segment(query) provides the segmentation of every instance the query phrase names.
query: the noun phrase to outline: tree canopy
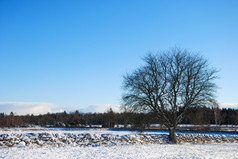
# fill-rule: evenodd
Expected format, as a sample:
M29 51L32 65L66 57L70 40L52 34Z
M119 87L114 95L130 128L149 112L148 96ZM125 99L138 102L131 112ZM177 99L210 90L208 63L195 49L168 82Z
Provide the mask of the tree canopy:
M202 106L215 103L215 94L217 86L216 86L215 82L217 71L216 69L210 67L206 59L198 54L193 54L187 50L178 48L173 48L168 51L162 52L155 54L149 53L144 59L145 65L124 76L123 86L125 93L124 91L123 97L124 105L133 107L135 110L152 112L156 113L158 118L163 121L164 125L168 128L170 133L169 135L171 143L176 143L175 131L177 124L182 120L182 116L188 107Z

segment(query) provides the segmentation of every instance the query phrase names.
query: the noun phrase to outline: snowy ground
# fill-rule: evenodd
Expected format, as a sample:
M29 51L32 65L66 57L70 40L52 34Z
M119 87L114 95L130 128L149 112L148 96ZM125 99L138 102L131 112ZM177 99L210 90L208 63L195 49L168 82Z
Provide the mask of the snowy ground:
M66 146L59 147L51 146L20 146L22 145L6 148L0 148L0 158L12 159L27 158L31 159L40 158L52 158L50 159L59 158L88 158L92 159L96 158L100 159L113 158L141 159L148 158L198 158L211 158L238 159L238 143L233 143L225 144L227 143L218 144L212 143L214 144L188 144L178 145L162 144L140 145L132 145L114 146L82 147L70 145ZM65 133L75 133L106 134L119 135L134 134L137 132L121 131L112 131L105 129L95 129L73 130L47 129L40 128L28 129L21 129L0 129L0 134L8 133L40 133L44 132ZM146 132L148 133L155 134L155 132Z
M162 145L141 145L133 146L135 145L125 146L98 147L75 147L71 146L65 147L22 147L4 148L0 149L0 158L12 159L27 158L31 159L38 158L40 159L45 158L83 158L81 159L92 158L104 159L125 158L129 159L132 158L140 159L149 158L151 159L156 158L215 158L233 159L238 158L238 144L216 144L194 145L190 144L182 145L169 145L166 144Z
M136 133L136 131L114 131L110 130L107 128L80 128L76 129L64 128L51 128L37 127L34 127L30 128L0 128L0 134L9 133L45 133L43 132L50 133L73 133L77 134L82 133L99 134L110 134L117 135L115 134L123 135L127 134ZM160 133L162 132L158 132L156 133Z

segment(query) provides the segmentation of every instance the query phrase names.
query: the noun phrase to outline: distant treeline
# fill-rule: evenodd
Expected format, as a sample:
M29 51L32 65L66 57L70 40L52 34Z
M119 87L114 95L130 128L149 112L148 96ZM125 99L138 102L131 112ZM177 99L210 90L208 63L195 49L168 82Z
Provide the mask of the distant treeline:
M0 113L0 127L13 127L35 125L47 126L64 127L81 127L98 125L102 125L102 127L114 127L115 124L119 124L126 125L130 124L134 128L139 128L146 127L151 124L160 123L160 120L152 113L138 113L132 112L116 113L111 109L104 113L80 113L77 111L69 113L65 111L61 113L49 113L42 115L15 115L12 113L8 114ZM198 125L203 124L226 124L238 125L238 109L216 109L214 112L214 109L205 107L198 107L196 108L189 108L184 115L183 119L181 124L194 124Z

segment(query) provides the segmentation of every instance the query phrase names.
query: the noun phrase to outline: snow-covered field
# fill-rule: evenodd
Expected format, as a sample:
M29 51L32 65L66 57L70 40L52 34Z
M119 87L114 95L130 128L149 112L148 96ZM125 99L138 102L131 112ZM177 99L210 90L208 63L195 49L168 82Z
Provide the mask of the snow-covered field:
M182 145L170 145L165 144L161 145L133 145L121 146L99 147L75 147L71 146L63 147L51 147L53 146L45 147L22 147L4 148L0 149L0 158L14 159L25 158L33 159L36 158L49 158L53 159L64 158L70 159L71 158L78 158L82 159L89 158L105 159L126 158L128 159L133 158L138 159L151 158L149 159L158 158L204 158L216 158L233 159L238 158L238 144L214 144L194 145L190 144Z
M214 143L210 144L178 144L180 145L163 144L134 145L101 146L94 147L90 146L81 146L83 147L72 145L58 146L49 146L51 145L41 146L33 145L27 146L19 144L12 147L0 147L0 158L12 159L27 158L52 158L50 159L59 158L97 158L103 159L110 158L128 158L126 159L134 158L138 159L151 158L223 158L227 159L236 158L238 159L238 143ZM73 130L50 129L38 128L23 129L0 129L0 134L23 133L41 133L45 132L50 133L71 133L80 134L84 133L95 134L99 134L124 135L133 135L137 132L121 131L111 131L107 129L95 129ZM155 135L155 131L150 133ZM150 134L148 131L147 134Z

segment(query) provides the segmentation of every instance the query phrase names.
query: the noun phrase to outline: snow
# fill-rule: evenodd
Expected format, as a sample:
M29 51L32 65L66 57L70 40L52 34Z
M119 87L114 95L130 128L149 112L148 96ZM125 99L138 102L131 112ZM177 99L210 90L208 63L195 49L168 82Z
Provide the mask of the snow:
M106 128L99 128L93 129L88 128L82 129L69 129L51 128L47 128L38 127L34 128L16 128L4 129L0 129L0 134L2 134L9 133L7 134L22 133L55 133L55 134L57 133L61 134L66 133L83 134L83 133L96 134L111 134L115 135L119 134L121 135L125 135L129 133L137 133L137 131L113 131ZM160 131L159 133L161 133Z
M124 146L92 147L76 147L72 146L62 147L54 147L50 146L40 147L20 147L4 148L0 149L0 158L12 159L27 158L25 159L38 158L40 159L45 158L85 158L83 159L90 158L99 159L123 158L134 159L132 158L141 159L148 158L146 159L161 158L227 158L231 159L238 158L238 143L235 144L204 144L194 145L190 144L180 145L170 145L166 144L160 145L130 145Z

